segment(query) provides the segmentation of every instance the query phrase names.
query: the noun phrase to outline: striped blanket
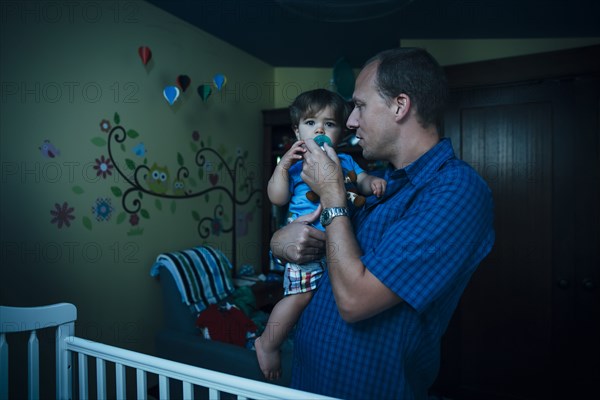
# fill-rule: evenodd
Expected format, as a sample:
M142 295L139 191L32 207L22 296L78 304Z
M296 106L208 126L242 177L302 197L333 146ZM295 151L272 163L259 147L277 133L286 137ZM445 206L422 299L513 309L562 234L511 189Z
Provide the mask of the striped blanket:
M163 267L170 271L181 294L183 303L189 306L193 311L200 312L207 308L209 304L216 304L234 292L234 288L229 275L232 266L228 259L219 250L206 246L198 246L190 249L160 254L151 268L150 275L154 277L158 276L160 267Z

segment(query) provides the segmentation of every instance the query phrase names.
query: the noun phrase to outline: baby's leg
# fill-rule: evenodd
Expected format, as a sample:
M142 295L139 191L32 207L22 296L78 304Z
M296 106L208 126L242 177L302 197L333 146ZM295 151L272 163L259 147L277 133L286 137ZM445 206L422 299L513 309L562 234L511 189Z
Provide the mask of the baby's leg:
M262 335L255 340L255 347L259 364L262 371L267 379L271 380L278 379L281 374L280 347L291 329L297 322L302 312L309 302L312 297L312 292L307 292L290 295L285 297L276 304L271 313L267 324L265 330Z

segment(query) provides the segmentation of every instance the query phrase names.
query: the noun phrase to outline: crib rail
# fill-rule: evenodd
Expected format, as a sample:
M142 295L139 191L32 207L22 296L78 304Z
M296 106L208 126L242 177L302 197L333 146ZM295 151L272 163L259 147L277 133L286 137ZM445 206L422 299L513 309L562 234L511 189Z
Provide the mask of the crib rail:
M196 387L205 388L201 397L208 390L208 398L212 400L221 399L223 393L228 397L237 396L238 400L247 399L329 399L323 396L213 371L160 358L84 339L74 336L74 322L77 317L77 310L72 304L62 303L49 306L23 308L0 306L0 400L8 397L9 372L8 367L9 346L6 337L10 333L29 332L28 355L28 399L36 399L40 396L38 375L40 371L39 364L39 346L36 331L41 329L55 328L56 366L56 399L87 399L91 397L102 399L109 397L107 390L107 364L114 365L116 396L112 390L109 396L124 399L133 394L134 388L127 392L127 368L135 369L135 399L148 399L148 373L154 379L158 376L159 400L168 400L171 395L171 383L181 385L182 398L193 400ZM89 396L89 373L88 365L89 361L95 361L95 380L96 396ZM73 393L73 370L77 370L78 393ZM77 358L77 369L72 363Z
M65 369L69 362L67 353L59 351L62 342L59 338L73 335L75 321L77 317L77 311L74 305L67 303L59 303L51 305L36 307L22 307L0 306L0 400L8 399L9 373L8 369L9 347L6 336L11 333L28 332L29 336L27 348L28 357L27 364L28 368L27 391L28 399L39 399L39 342L37 332L45 329L56 328L56 342L57 350L56 365L57 371ZM62 379L57 379L57 393L62 392L68 393L67 386L71 386L67 375Z
M193 399L193 385L209 388L209 399L220 399L221 392L236 395L238 399L331 399L327 397L292 389L209 370L180 363L75 337L65 337L65 350L78 354L79 386L79 398L88 398L87 369L87 357L94 357L96 361L98 398L106 398L106 376L105 362L115 363L117 399L126 399L125 367L135 368L136 372L137 399L147 399L147 373L152 373L159 376L159 395L161 400L169 398L171 380L181 381L183 386L183 399ZM68 393L61 394L60 398L68 398Z

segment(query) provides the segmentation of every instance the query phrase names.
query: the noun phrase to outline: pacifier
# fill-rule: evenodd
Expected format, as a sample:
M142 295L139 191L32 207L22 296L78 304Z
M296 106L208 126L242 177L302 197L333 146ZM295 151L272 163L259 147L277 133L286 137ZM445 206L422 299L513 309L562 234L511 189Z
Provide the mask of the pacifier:
M333 147L333 145L329 137L323 134L324 135L318 135L317 138L316 136L314 140L325 152L324 144L326 143L331 147Z

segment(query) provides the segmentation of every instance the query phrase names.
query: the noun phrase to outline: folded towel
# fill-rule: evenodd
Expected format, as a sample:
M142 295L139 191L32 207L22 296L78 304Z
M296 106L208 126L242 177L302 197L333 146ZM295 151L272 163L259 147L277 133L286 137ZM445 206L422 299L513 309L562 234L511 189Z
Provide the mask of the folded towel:
M150 275L154 277L158 276L160 267L166 268L172 275L182 297L182 302L189 306L194 312L200 312L207 308L209 304L216 304L233 293L234 287L230 278L230 273L232 266L228 259L219 250L206 246L200 246L190 249L160 254L151 268Z

